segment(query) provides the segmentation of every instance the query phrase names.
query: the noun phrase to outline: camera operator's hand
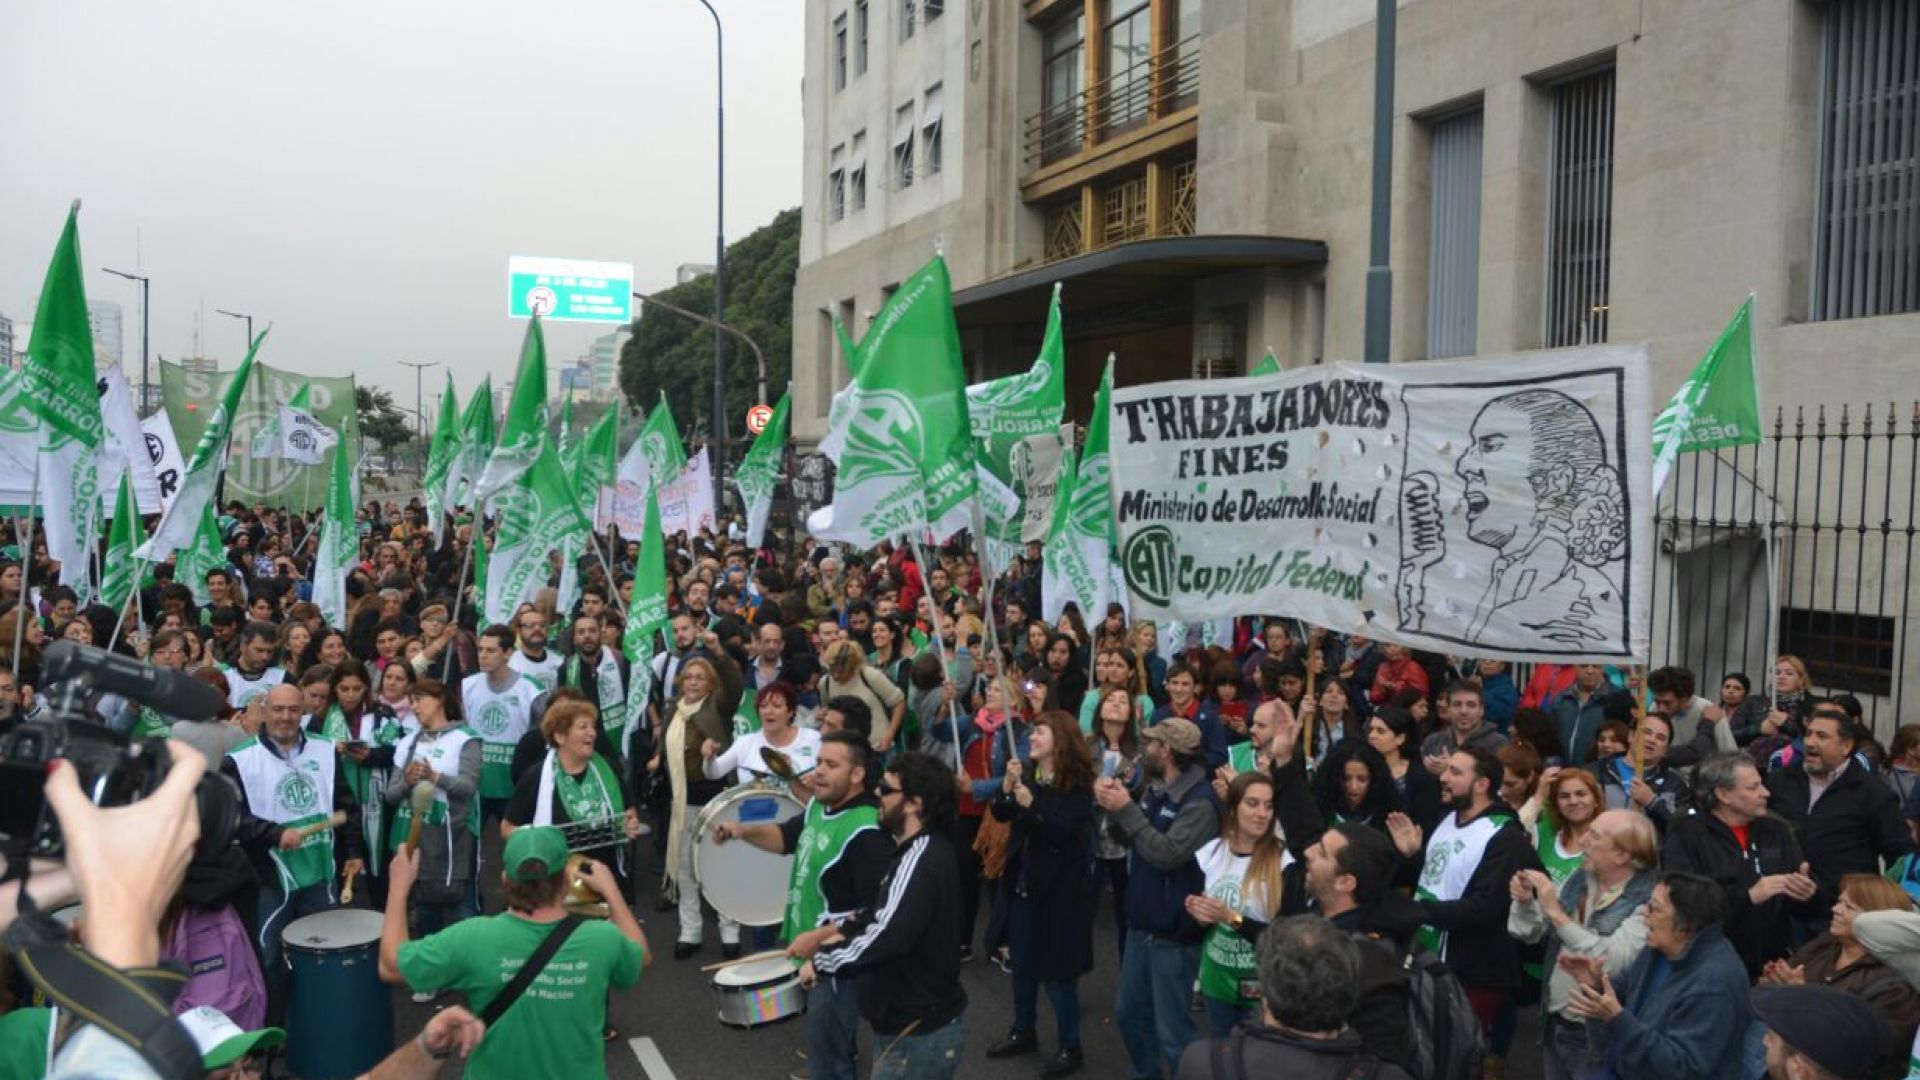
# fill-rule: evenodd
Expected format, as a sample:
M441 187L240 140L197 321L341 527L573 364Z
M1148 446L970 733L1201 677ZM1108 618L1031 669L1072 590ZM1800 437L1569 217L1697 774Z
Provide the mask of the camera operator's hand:
M183 742L167 743L174 761L162 785L148 798L131 805L104 809L94 806L80 789L75 768L65 761L57 761L46 783L45 796L58 818L65 841L67 866L75 880L87 912L89 949L101 960L120 969L153 966L159 955L158 921L181 883L200 833L195 787L206 770L206 757Z

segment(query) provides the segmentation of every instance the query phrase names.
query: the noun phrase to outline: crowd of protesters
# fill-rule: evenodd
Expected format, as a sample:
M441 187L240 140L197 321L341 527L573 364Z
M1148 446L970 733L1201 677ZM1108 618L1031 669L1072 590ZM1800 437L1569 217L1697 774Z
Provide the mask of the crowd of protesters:
M1123 606L1042 620L1040 544L989 577L964 545L848 551L784 534L751 551L729 530L668 542L669 627L635 667L621 647L639 545L620 541L580 563L578 597L560 596L561 571L505 624L483 625L462 579L474 524L461 520L437 543L419 506L367 505L344 625L327 626L310 594L313 524L279 510L233 504L220 516L228 562L187 583L163 563L124 612L82 604L47 561L0 525L0 729L44 714L41 656L52 639L98 645L205 679L228 703L217 718L174 718L111 697L92 704L110 727L190 744L238 787L244 807L237 844L188 876L160 926L164 955L187 960L204 940L224 941L231 964L193 976L176 1007L212 1006L249 1031L281 1018L277 929L334 903L345 871L414 938L382 970L426 1002L462 985L427 944L484 915L483 835L611 822L593 857L609 899L657 877L660 909L676 911L674 959L701 956L711 926L725 960L762 941L702 906L691 857L699 809L782 754L835 813L862 809L890 836L857 879L825 880L824 924L782 927L812 985L857 987L859 1010L898 1075L949 1075L966 1054L1034 1058L1045 1078L1083 1070L1085 1015L1111 1010L1133 1077L1261 1075L1435 1075L1409 953L1437 958L1481 1035L1483 1076L1503 1076L1525 1029L1551 1078L1901 1077L1920 1017L1919 724L1877 741L1854 698L1822 695L1796 656L1751 674L1539 663L1518 674L1501 660L1428 654L1259 614L1196 626L1132 620ZM268 768L311 757L347 827L302 838L262 789ZM960 966L974 961L1004 970L1013 1026L962 1043ZM837 1019L796 1075L851 1076L859 1025L822 1004ZM619 961L576 1018L608 1039L603 992L638 977ZM1083 1001L1080 980L1108 963L1118 972L1116 1001ZM902 944L886 885L925 911ZM1118 955L1095 955L1095 925L1113 923ZM739 832L748 841L791 852L794 838ZM423 822L410 795L432 788ZM418 854L395 854L413 828Z

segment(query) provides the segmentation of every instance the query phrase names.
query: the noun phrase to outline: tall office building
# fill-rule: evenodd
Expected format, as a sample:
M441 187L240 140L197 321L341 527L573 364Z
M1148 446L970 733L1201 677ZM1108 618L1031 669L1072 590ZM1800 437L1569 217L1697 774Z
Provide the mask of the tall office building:
M631 332L623 328L593 339L588 356L591 368L590 393L595 400L609 401L615 399L618 393L620 357L625 344L631 337Z
M93 300L88 302L88 306L97 362L119 365L123 357L123 310L120 302L107 300Z
M11 368L15 366L14 325L8 316L0 313L0 369Z

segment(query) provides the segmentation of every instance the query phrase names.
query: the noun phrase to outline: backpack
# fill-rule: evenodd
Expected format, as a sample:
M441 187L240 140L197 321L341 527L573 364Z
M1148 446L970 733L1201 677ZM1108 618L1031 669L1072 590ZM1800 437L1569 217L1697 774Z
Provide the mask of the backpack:
M1457 977L1437 955L1415 949L1401 961L1407 980L1409 1019L1408 1072L1418 1080L1472 1080L1479 1075L1486 1048L1480 1023Z
M1251 1080L1246 1063L1246 1033L1237 1028L1229 1037L1209 1040L1209 1067L1212 1080ZM1344 1080L1374 1080L1380 1069L1381 1062L1369 1052L1362 1051L1352 1057L1352 1066Z

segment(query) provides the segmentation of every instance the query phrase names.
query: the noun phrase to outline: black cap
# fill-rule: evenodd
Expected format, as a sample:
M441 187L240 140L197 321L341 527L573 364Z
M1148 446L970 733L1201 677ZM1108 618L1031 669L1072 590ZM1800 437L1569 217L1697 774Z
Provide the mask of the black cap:
M1889 1052L1889 1025L1861 998L1827 986L1763 986L1751 992L1752 1009L1761 1021L1789 1046L1841 1080L1864 1080Z

